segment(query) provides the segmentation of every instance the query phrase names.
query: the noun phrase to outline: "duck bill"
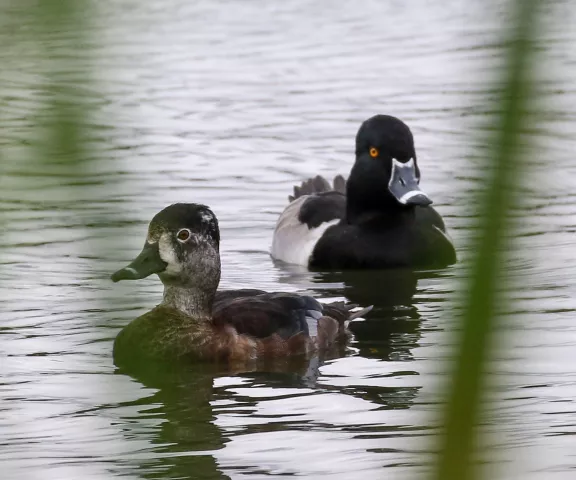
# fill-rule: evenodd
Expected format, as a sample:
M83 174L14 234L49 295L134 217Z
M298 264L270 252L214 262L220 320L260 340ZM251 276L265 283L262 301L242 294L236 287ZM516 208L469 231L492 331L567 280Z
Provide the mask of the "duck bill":
M121 280L135 280L144 278L155 273L160 273L166 269L167 265L161 258L158 247L158 243L152 244L147 243L144 247L142 251L130 264L114 273L111 277L113 282L117 282Z
M427 206L432 204L432 200L419 187L419 180L414 159L410 159L408 162L404 163L392 158L392 170L390 180L388 187L390 192L396 199L400 203L404 205L410 205Z

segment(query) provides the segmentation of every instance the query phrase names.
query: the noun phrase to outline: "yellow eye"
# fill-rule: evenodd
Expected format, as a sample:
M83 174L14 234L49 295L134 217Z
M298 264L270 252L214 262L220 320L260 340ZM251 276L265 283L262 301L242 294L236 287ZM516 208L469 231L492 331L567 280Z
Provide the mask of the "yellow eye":
M178 231L177 235L177 239L181 242L185 242L190 238L191 234L190 230L186 229L182 229Z
M377 148L373 147L371 147L369 151L371 157L375 158L376 157L379 155L379 152Z

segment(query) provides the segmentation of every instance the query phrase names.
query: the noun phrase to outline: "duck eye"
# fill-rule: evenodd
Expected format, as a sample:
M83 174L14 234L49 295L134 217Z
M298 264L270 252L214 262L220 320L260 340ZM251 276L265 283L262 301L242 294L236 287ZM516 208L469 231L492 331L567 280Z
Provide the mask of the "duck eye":
M189 240L189 239L191 235L191 231L188 229L184 228L184 229L179 230L176 236L179 241L183 243Z
M377 148L373 147L371 147L369 151L371 157L375 158L376 157L379 155L379 152Z

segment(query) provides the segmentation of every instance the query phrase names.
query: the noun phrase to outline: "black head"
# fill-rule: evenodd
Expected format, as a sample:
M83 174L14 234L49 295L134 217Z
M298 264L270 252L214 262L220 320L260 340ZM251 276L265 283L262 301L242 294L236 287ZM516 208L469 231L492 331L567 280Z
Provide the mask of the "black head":
M165 208L154 217L150 223L146 242L141 253L131 264L112 275L112 281L144 278L156 272L165 284L194 285L200 283L218 283L220 275L219 244L220 238L217 218L206 205L178 203Z
M362 210L398 209L418 205L425 206L432 203L428 196L419 189L420 172L418 167L413 137L409 127L403 122L395 117L384 115L376 115L363 122L356 136L356 161L347 184L347 190L348 202L356 203L356 207Z
M174 237L183 245L191 245L194 243L190 240L184 240L185 233L179 236L178 233L183 230L188 231L195 240L203 239L206 241L213 242L219 248L220 236L218 222L216 217L209 207L201 204L188 203L176 203L165 208L154 216L149 226L148 237L147 241L157 241L164 232L171 232L175 234Z

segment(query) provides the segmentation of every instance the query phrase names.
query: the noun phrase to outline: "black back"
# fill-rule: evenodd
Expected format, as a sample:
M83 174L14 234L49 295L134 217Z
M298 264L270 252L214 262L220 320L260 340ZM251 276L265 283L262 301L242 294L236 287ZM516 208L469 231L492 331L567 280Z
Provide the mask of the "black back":
M412 215L408 214L392 222L387 218L383 220L378 217L369 219L360 224L349 224L344 221L327 229L316 245L310 258L309 267L346 269L359 268L379 268L402 267L427 268L444 267L456 262L456 254L453 246L444 233L444 225L440 216L430 207L419 208Z

